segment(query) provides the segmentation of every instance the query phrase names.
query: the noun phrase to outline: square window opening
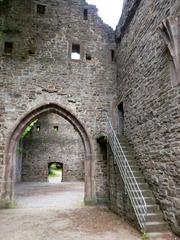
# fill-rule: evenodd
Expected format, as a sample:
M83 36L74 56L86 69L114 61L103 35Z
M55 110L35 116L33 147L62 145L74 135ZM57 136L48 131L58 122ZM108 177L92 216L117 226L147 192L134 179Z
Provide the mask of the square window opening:
M58 126L54 126L54 129L57 133L59 129L59 127Z
M71 59L76 60L80 60L80 44L72 44L72 48Z
M37 13L40 14L45 14L46 10L46 6L45 5L37 4Z
M88 9L84 9L84 20L88 20Z
M5 42L4 45L4 53L6 53L11 54L13 51L13 42Z

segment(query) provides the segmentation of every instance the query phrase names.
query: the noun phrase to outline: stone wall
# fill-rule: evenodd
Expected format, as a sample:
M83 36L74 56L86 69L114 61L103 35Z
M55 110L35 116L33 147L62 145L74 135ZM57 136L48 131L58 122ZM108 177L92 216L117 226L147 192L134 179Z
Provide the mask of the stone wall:
M168 17L172 11L178 13L178 1L163 0L165 1L152 0L154 1L141 1L139 5L134 5L136 8L130 19L120 21L116 34L117 48L117 67L118 97L114 106L116 106L123 101L124 113L124 127L125 134L129 139L133 145L136 151L138 160L143 171L146 179L150 185L164 213L164 216L168 221L176 233L180 230L180 167L179 163L180 153L180 93L180 86L171 76L170 63L172 60L169 52L161 36L158 28L164 19ZM127 1L125 13L131 7ZM175 14L170 17L174 18ZM126 24L125 29L122 27Z
M56 103L70 110L79 121L83 123L91 139L93 147L93 156L95 163L93 175L95 179L96 195L102 198L107 196L107 170L103 161L99 146L96 141L96 135L105 125L102 116L103 111L110 111L116 89L115 81L116 71L116 67L115 63L111 58L111 50L115 48L114 33L110 27L103 23L97 14L97 10L95 6L89 5L84 1L76 0L69 1L57 0L43 0L39 1L27 0L12 0L0 15L0 83L2 100L1 103L1 112L3 120L0 129L1 136L0 155L0 168L2 172L0 179L1 184L3 184L5 172L5 151L5 145L12 130L15 126L25 114L40 105L46 104L51 102ZM80 60L71 60L71 54L72 44L80 44ZM37 4L45 6L45 14L41 13L37 13ZM88 9L88 19L84 21L84 9ZM11 46L7 46L6 51L4 51L5 42L12 42ZM0 194L2 197L5 190L1 187ZM12 46L12 52L9 52Z
M84 180L84 162L85 160L83 143L79 135L72 125L64 119L55 114L51 113L52 114L46 114L38 118L38 122L35 123L31 131L24 139L22 148L23 152L22 161L22 181L47 181L48 177L48 163L53 162L58 162L63 163L63 181L80 181Z

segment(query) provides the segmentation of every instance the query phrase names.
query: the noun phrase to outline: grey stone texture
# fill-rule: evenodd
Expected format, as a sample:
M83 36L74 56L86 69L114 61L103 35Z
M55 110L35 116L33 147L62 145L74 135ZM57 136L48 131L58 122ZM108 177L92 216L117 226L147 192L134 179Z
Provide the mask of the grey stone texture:
M21 130L22 118L38 107L51 103L58 104L69 111L82 123L88 134L92 147L91 151L94 159L93 167L85 169L85 177L94 181L95 195L97 202L106 202L110 199L111 208L123 215L132 211L129 202L121 203L125 200L124 191L121 179L111 159L107 160L106 149L101 148L96 139L100 132L106 132L106 111L111 117L115 129L119 123L117 111L119 103L123 102L124 114L124 132L133 146L136 153L137 165L141 166L143 173L163 211L165 219L169 222L174 232L180 233L180 130L180 96L179 81L175 81L173 61L166 42L162 38L159 28L164 20L169 17L174 18L179 22L179 0L154 0L150 1L128 0L124 2L124 8L122 16L117 27L116 33L99 18L96 7L88 4L83 0L39 0L18 0L6 1L0 1L0 156L0 198L8 199L7 193L13 192L8 184L4 188L4 181L9 183L15 181L10 160L14 155L14 149L9 148L12 152L7 152L8 141L17 124ZM80 44L80 60L71 59L72 44ZM22 131L14 135L11 143L16 142ZM112 61L111 52L115 49L115 61ZM37 13L37 4L41 4L41 13ZM88 10L87 21L84 15L84 9ZM123 188L118 188L118 183ZM122 210L124 205L126 209Z
M150 185L163 211L165 219L169 222L174 230L178 233L180 229L179 221L180 191L180 167L179 163L180 157L180 92L179 85L172 76L170 66L172 61L171 56L165 43L162 38L158 28L162 22L168 17L177 18L179 13L176 7L179 1L171 1L167 0L161 1L141 1L131 21L126 27L125 31L121 38L121 20L116 32L117 42L118 42L116 55L117 61L117 72L118 92L117 103L123 102L124 110L124 131L135 148L137 160L142 169L146 180ZM173 14L170 15L173 8Z
M95 190L97 196L101 196L103 199L107 197L106 168L102 158L100 148L96 142L96 135L100 128L105 128L105 122L102 118L102 111L110 111L116 89L115 83L116 67L115 62L111 62L111 49L115 48L114 32L110 27L103 23L97 14L97 10L95 6L89 5L84 1L75 0L71 1L56 0L28 1L15 0L9 1L6 11L2 12L0 16L0 69L0 85L1 89L0 94L1 121L0 130L0 186L0 195L3 196L5 191L3 187L5 174L5 166L9 167L7 161L5 164L5 146L11 133L14 128L28 112L40 105L51 103L56 103L69 110L79 121L83 123L91 139L93 147L94 168ZM71 55L72 43L80 45L81 60L72 60ZM4 53L4 46L5 42L13 42L13 48L12 53ZM46 6L45 14L37 13L36 8L37 4L42 4ZM84 8L88 9L88 20L83 19ZM86 53L91 54L91 60L86 59Z
M85 160L83 144L81 139L79 135L72 125L63 118L54 113L50 113L39 117L37 122L34 125L31 131L24 139L22 148L23 152L22 157L22 171L21 175L22 177L22 181L43 181L47 182L48 176L48 163L55 162L63 163L63 181L84 181L84 160Z

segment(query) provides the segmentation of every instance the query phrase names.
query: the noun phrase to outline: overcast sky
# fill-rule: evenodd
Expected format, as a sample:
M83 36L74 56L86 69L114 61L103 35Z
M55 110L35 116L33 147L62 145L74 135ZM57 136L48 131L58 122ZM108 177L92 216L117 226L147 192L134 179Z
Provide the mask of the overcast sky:
M99 16L103 19L104 22L108 24L115 29L116 26L119 20L120 16L122 10L123 0L86 0L89 4L93 4L96 5L99 10L98 12Z

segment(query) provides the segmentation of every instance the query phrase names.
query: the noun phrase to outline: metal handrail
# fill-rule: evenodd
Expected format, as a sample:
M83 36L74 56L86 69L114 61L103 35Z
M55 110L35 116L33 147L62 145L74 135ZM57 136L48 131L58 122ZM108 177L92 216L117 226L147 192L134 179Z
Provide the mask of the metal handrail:
M146 220L147 212L147 205L145 200L142 194L142 192L138 184L130 166L122 148L110 121L108 117L107 116L108 128L107 126L107 130L108 136L107 134L109 144L110 144L114 157L114 159L118 167L124 183L125 185L125 190L126 190L131 202L137 218L139 224L141 228L141 229L145 229Z

